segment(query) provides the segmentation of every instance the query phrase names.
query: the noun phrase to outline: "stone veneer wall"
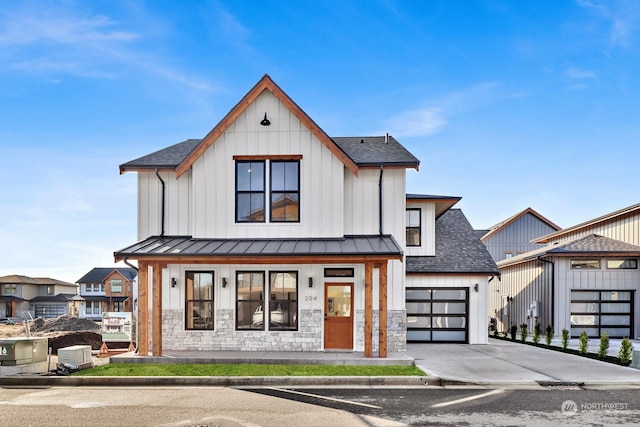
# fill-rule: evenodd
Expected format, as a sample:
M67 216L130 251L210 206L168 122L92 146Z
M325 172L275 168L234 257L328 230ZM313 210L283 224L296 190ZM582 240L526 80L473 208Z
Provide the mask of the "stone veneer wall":
M322 351L322 337L323 318L321 310L300 310L299 331L272 331L264 332L235 330L234 309L218 309L215 313L216 317L215 330L211 331L192 331L184 329L184 310L178 310L164 309L163 314L163 350L224 351Z
M387 315L387 348L388 352L406 352L406 310L388 310ZM356 310L356 345L359 349L364 347L364 310ZM376 352L379 346L378 336L379 330L379 311L373 310L373 351Z

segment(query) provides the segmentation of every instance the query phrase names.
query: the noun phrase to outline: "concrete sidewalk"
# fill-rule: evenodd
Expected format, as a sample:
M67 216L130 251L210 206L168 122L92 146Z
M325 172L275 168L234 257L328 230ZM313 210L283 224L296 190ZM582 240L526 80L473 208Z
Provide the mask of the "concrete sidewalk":
M583 383L587 385L627 385L640 386L640 370L574 355L503 340L490 339L488 345L444 344L409 344L406 353L415 359L415 364L431 377L437 377L448 381L483 385L512 384L533 384L542 382L559 383Z

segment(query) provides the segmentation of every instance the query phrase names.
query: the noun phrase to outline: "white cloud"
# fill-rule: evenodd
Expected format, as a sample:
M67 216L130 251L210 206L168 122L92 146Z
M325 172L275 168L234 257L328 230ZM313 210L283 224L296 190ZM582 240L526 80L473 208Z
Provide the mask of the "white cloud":
M591 79L593 80L597 79L597 73L593 71L583 69L579 67L570 67L565 70L565 76L571 79L580 80L584 80Z
M640 2L633 0L599 1L594 0L576 0L576 4L583 8L594 12L608 23L608 36L610 45L614 47L622 47L629 48L635 44L635 37L640 29Z
M407 137L426 136L434 134L441 130L448 123L444 116L441 108L433 107L403 112L391 119L389 125L391 133L399 137Z

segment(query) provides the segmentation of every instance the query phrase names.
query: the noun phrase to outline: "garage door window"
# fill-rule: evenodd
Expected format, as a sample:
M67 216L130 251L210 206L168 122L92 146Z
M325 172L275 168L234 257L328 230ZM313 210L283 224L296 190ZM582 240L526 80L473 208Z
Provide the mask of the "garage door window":
M468 339L468 290L464 288L407 288L406 293L407 323L407 342L455 342L466 343Z
M591 337L597 338L606 333L612 338L622 338L632 336L633 314L633 291L579 291L573 290L571 294L571 337L578 337L584 330Z

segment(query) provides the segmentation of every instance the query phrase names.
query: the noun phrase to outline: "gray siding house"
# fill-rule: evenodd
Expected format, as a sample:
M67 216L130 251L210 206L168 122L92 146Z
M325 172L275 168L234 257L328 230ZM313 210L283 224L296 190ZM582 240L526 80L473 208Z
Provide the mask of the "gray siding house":
M561 228L531 208L530 207L498 223L486 230L478 230L482 241L495 261L498 262L538 248L544 245L531 242L535 239L541 236L561 230Z
M557 232L538 237L533 243L545 245L538 249L498 262L501 272L501 282L491 282L490 297L490 313L497 319L498 330L506 332L511 325L519 326L524 323L531 328L538 321L543 329L552 324L556 336L564 329L570 330L572 337L578 337L583 330L591 337L599 337L606 333L612 338L637 337L640 326L640 316L636 315L639 304L640 271L638 267L640 256L640 203Z

